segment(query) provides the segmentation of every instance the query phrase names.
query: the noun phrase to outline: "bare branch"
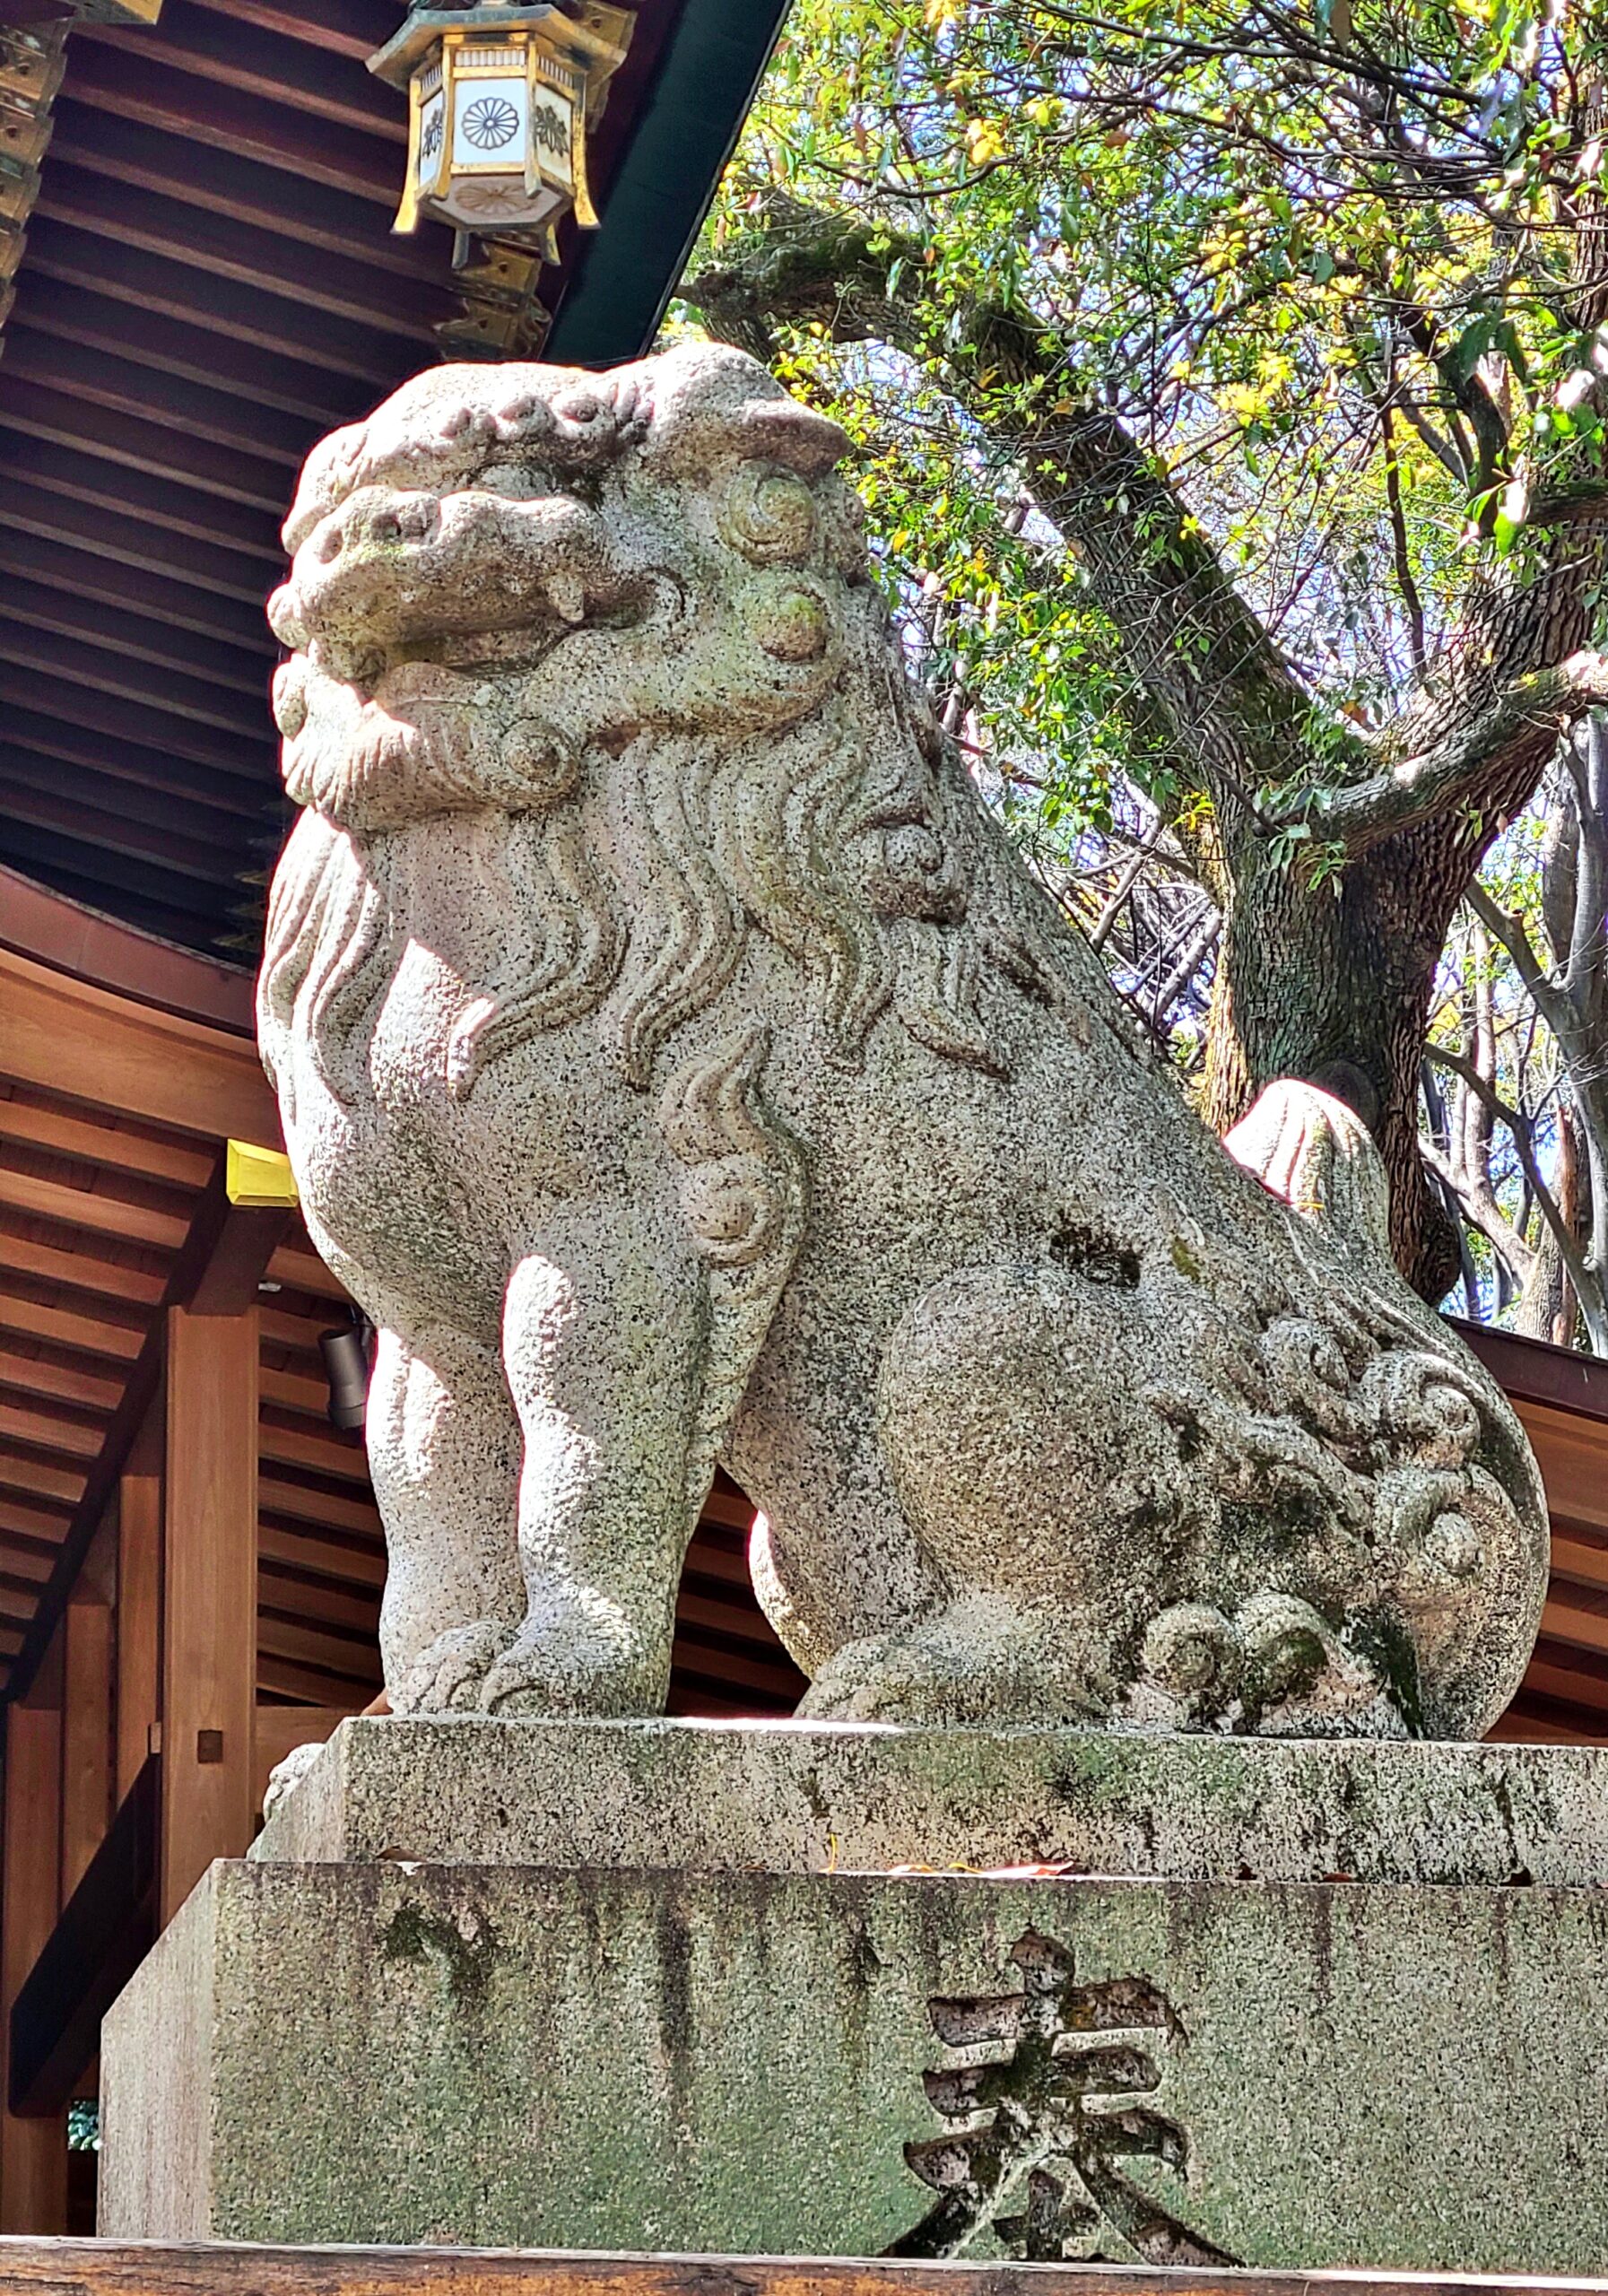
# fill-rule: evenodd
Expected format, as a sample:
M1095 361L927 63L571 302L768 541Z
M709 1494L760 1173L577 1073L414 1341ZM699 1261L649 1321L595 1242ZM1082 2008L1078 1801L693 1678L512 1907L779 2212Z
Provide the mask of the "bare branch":
M1427 1047L1427 1057L1460 1077L1509 1131L1531 1190L1582 1300L1599 1297L1595 1278L1562 1217L1552 1195L1542 1175L1534 1154L1531 1126L1520 1112L1511 1108L1467 1060L1436 1045Z

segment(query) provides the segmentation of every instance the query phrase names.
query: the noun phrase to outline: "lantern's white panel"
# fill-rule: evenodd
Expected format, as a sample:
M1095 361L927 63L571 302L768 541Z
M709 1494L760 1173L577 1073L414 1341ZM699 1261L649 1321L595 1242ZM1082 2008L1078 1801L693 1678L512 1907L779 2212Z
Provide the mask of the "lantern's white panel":
M446 124L446 103L438 66L429 77L434 81L433 92L427 78L421 104L417 169L418 182L422 187L433 180L439 161Z
M530 91L530 135L537 168L547 180L558 183L572 192L574 180L572 149L573 104L552 86L538 84Z
M511 166L523 170L526 139L529 131L528 92L524 78L507 74L465 74L460 69L453 79L454 175L508 171Z

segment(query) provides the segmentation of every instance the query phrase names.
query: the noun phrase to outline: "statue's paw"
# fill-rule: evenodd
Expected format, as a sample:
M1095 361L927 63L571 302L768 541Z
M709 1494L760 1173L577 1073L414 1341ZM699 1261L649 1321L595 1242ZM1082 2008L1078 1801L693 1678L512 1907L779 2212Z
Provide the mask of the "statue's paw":
M561 1633L550 1615L526 1623L500 1653L480 1685L477 1704L486 1713L547 1717L580 1716L639 1716L662 1711L663 1693L653 1694L628 1650L610 1647L599 1637L573 1631Z
M979 1727L1043 1724L1071 1726L1097 1718L1106 1710L1091 1692L1083 1668L1066 1662L1064 1631L1046 1634L1038 1622L992 1597L960 1598L912 1631L874 1637L844 1646L817 1674L797 1710L800 1719L953 1727Z
M295 1746L271 1770L262 1805L262 1814L265 1822L283 1804L309 1772L324 1750L325 1740L315 1740Z
M390 1693L393 1711L400 1715L476 1710L482 1684L513 1637L511 1628L500 1622L482 1621L448 1630L427 1645Z

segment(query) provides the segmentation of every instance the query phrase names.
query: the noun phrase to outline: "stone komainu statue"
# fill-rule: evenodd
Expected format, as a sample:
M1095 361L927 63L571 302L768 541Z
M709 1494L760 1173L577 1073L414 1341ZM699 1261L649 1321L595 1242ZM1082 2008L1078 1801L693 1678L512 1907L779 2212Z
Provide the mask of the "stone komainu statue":
M381 1641L396 1709L645 1715L662 1707L682 1551L717 1461L763 1509L752 1564L761 1603L812 1682L808 1715L948 1722L1061 1722L1309 1734L1480 1735L1514 1692L1536 1631L1548 1552L1543 1492L1521 1431L1499 1391L1389 1263L1378 1162L1350 1111L1307 1085L1273 1087L1223 1152L1135 1041L1095 959L1022 871L904 674L839 463L846 439L730 349L691 346L604 378L525 364L436 369L315 451L286 531L294 563L270 615L291 655L274 690L288 791L303 811L277 873L260 992L261 1038L314 1240L379 1328L368 1440L391 1554Z

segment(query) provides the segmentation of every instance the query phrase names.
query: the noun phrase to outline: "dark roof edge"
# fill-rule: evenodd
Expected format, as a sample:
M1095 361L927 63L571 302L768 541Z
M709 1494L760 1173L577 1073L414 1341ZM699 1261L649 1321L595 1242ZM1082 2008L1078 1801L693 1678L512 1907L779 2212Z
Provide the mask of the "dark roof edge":
M4 865L0 865L0 947L88 984L166 1013L249 1037L255 1033L253 973L161 938L103 912L79 903Z
M1549 1343L1448 1316L1445 1319L1463 1339L1512 1399L1541 1405L1601 1421L1608 1419L1608 1361Z
M604 368L639 358L649 349L686 265L780 33L789 0L687 0L664 55L648 103L610 187L598 231L581 239L542 356L557 363Z

